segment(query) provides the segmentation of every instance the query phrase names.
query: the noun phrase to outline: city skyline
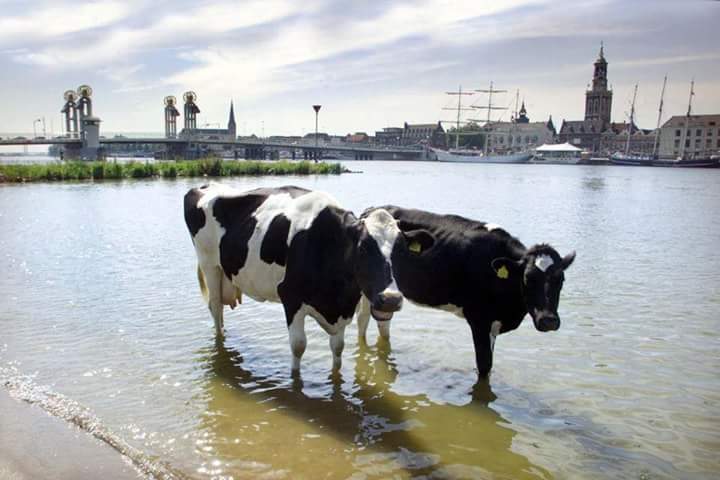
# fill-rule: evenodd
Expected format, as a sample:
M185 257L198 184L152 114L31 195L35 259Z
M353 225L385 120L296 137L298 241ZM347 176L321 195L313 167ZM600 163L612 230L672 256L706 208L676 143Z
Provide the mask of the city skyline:
M552 114L555 124L584 117L584 94L602 40L605 45L609 81L613 88L613 122L625 121L635 82L640 84L636 109L637 124L654 129L663 75L668 75L664 120L686 112L690 79L695 78L695 113L720 112L720 54L710 41L720 10L720 2L637 1L630 5L614 0L573 2L573 8L542 0L516 0L509 2L397 2L360 6L353 2L312 2L301 7L287 1L243 2L120 2L106 1L78 4L0 0L5 16L0 21L0 58L5 68L0 84L6 92L5 111L11 113L0 118L0 132L30 132L35 118L46 117L46 128L59 133L63 91L87 82L94 88L95 113L103 119L103 131L161 132L163 128L163 97L192 90L198 93L198 125L226 123L230 100L234 101L239 134L302 134L314 131L313 103L323 104L318 129L336 135L365 130L369 134L384 127L452 119L450 113L441 110L454 102L444 91L486 88L491 81L509 93L496 98L498 105L513 107L517 88L533 121L544 121ZM482 105L487 98L470 96Z

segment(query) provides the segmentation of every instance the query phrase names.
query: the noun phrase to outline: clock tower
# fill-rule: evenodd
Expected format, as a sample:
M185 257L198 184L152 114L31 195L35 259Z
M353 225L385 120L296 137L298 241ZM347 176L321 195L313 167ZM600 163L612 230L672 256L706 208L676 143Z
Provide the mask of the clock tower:
M589 121L601 124L601 129L605 129L610 124L611 120L612 91L608 89L607 72L607 62L604 56L604 49L602 43L601 46L598 59L594 62L594 72L591 89L586 91L585 122Z

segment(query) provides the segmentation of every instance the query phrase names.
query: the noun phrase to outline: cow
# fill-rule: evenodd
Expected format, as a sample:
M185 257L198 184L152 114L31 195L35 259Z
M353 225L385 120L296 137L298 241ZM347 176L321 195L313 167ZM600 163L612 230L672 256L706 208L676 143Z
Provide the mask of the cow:
M241 302L244 294L258 301L282 302L288 327L293 371L299 371L301 358L306 348L304 321L306 316L313 317L329 335L334 369L340 368L345 328L352 320L362 294L368 301L370 314L384 321L389 320L395 312L401 309L403 298L396 288L389 259L393 251L407 249L408 242L414 241L413 233L402 234L392 216L381 208L358 220L352 212L344 210L330 195L293 186L262 188L244 192L214 183L189 190L184 198L184 216L198 259L197 275L201 291L208 305L218 337L222 337L224 328L223 311L225 305L235 308Z
M575 251L562 258L550 245L541 244L526 248L519 240L497 225L473 220L455 215L442 215L424 211L384 205L380 210L389 212L397 221L401 231L420 231L426 234L416 236L408 246L408 254L391 257L394 277L403 296L412 303L450 312L466 320L472 332L478 374L480 378L487 378L492 368L495 342L498 335L516 329L528 312L537 330L543 332L556 330L561 326L557 310L565 271L574 261ZM359 337L364 340L369 320L369 304L363 298L358 315ZM389 320L376 316L380 336L389 338ZM360 217L372 215L376 208L369 208Z

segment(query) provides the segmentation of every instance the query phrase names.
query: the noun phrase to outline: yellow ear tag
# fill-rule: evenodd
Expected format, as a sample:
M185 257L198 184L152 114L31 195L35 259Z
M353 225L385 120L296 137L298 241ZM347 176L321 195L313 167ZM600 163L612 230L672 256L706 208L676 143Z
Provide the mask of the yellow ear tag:
M509 278L509 272L506 266L503 265L503 266L499 268L496 272L497 273L497 277L504 280Z
M408 248L409 248L409 250L415 253L420 253L422 249L422 247L420 243L416 241L410 244Z

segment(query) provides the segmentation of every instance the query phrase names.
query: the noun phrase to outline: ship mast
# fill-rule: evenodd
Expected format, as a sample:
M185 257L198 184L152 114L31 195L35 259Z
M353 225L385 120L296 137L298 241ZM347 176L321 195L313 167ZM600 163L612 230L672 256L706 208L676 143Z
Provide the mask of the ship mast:
M482 109L487 109L487 118L485 126L484 125L485 129L489 128L491 119L491 114L492 110L507 110L507 107L494 107L492 104L492 97L493 93L504 93L508 90L497 90L493 89L493 83L491 80L489 89L485 90L484 89L476 90L474 92L484 93L488 93L488 103L487 107L483 106L473 106L473 108ZM484 150L484 154L487 155L489 139L489 132L485 135Z
M694 95L694 78L691 82L690 92L689 97L688 108L686 116L685 126L681 144L680 157L681 159L684 158L687 135L691 113L692 98Z
M656 128L655 132L655 136L652 156L655 158L657 154L658 143L659 141L660 126L662 115L664 99L665 89L666 89L667 75L664 78L661 94L659 106L659 110Z
M626 155L629 154L631 136L634 122L635 104L638 87L638 84L636 84L634 90L633 98L631 106L631 110L630 114L628 131L627 135L626 148L626 152L625 150Z
M462 95L473 95L473 92L462 92L462 86L460 85L457 92L446 92L446 94L451 95L458 95L457 113L456 126L456 131L455 148L458 149L459 147L459 143L461 116L461 110L471 110L462 107ZM453 108L443 108L443 110L456 110Z

